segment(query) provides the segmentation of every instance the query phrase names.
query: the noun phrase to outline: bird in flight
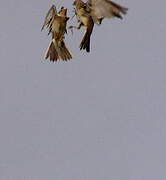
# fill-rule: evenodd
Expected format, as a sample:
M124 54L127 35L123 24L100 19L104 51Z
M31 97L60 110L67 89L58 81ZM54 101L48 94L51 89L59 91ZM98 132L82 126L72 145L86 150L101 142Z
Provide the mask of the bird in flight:
M85 27L85 34L80 44L80 50L85 50L88 52L90 52L90 38L93 30L94 24L98 24L99 25L101 24L103 19L106 18L111 18L116 17L122 19L122 14L126 14L128 9L128 8L122 6L110 0L88 0L86 3L81 0L75 0L73 4L75 7L75 14L77 18L79 25L78 27L72 26L69 27L70 29L75 28L80 29L82 26Z
M96 24L100 25L105 18L114 18L114 17L122 19L122 15L126 15L128 8L122 6L116 3L111 0L86 0L88 1L84 2L81 0L74 0L73 4L76 17L79 24L79 26L78 27L74 26L70 26L69 29L71 29L75 28L79 29L82 27L86 28L85 29L85 33L81 41L80 46L80 50L86 50L86 52L90 52L90 41L94 26L94 24ZM52 5L52 6L47 13L45 19L44 23L41 30L42 30L47 27L48 31L48 36L51 32L52 36L52 39L46 51L45 55L45 59L50 59L50 61L56 61L61 60L65 61L69 60L73 58L71 53L66 46L64 41L65 37L65 34L67 34L67 23L69 19L69 17L67 17L67 8L61 7L60 11L58 13L55 5Z
M67 9L66 9L63 7L62 6L59 12L57 12L55 5L51 5L53 6L51 7L46 15L44 23L41 30L42 30L46 27L49 31L48 34L52 33L52 39L46 51L45 55L45 59L50 59L50 61L54 61L52 62L62 59L60 60L66 61L72 59L72 55L66 46L64 41L65 37L65 33L67 33L66 26L69 19L69 17L67 17Z

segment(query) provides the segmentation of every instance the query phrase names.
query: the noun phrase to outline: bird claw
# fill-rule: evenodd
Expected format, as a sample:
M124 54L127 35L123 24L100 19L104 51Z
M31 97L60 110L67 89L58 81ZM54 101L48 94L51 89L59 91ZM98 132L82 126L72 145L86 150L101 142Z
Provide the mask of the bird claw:
M71 30L72 36L73 34L73 30L74 26L69 26L68 29Z

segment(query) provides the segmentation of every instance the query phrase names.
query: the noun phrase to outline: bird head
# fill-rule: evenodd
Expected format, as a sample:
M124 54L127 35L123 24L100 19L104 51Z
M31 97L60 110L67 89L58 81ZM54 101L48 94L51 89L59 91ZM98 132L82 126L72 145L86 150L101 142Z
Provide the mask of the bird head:
M65 8L62 6L58 14L61 16L67 16L67 8Z
M84 4L85 3L81 0L76 0L73 2L73 6L76 6L80 4Z

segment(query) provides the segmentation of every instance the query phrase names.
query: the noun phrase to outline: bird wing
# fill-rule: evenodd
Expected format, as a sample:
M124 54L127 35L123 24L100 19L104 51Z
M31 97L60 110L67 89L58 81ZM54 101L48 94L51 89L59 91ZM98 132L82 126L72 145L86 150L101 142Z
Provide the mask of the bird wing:
M46 26L47 28L51 26L53 20L55 15L57 15L57 11L55 5L52 5L52 6L47 13L45 18L44 23L41 29L42 31Z
M116 16L117 17L122 18L120 14L120 13L125 14L126 14L128 9L116 3L111 1L112 0L88 0L87 2L87 6L89 7L91 11L91 15L95 23L99 19L107 18L111 18Z

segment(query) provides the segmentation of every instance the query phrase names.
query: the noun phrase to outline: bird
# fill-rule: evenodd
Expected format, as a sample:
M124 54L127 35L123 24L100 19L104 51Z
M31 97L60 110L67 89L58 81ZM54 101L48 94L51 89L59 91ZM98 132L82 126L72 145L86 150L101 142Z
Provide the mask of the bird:
M84 49L88 52L90 52L90 40L94 25L94 22L90 13L87 8L87 4L80 0L75 0L73 4L75 7L75 12L79 26L78 25L77 29L80 29L82 26L86 28L85 33L82 40L80 44L80 50ZM71 26L70 26L71 28L73 27Z
M67 8L66 10L63 6L58 13L55 5L52 5L47 14L46 15L44 23L41 30L43 30L45 27L49 30L48 35L51 33L52 33L52 39L45 53L45 59L51 58L49 60L55 62L53 61L61 60L66 61L72 59L72 55L66 46L64 41L65 37L65 33L67 33L66 26L67 26L67 22L69 19L69 17L67 17Z
M128 8L122 6L110 0L89 0L86 2L81 1L83 0L76 0L72 3L75 7L75 14L79 23L79 25L78 27L72 26L69 27L70 29L75 28L79 29L83 26L84 26L86 30L82 40L80 44L80 50L84 49L88 52L90 52L90 38L93 30L94 24L100 25L102 22L104 18L111 18L116 17L122 19L122 14L126 14L128 10Z

